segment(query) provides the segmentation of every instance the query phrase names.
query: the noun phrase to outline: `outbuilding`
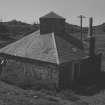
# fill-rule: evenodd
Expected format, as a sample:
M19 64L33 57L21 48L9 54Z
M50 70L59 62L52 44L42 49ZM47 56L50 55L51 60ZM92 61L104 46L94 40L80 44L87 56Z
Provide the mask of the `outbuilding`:
M90 69L95 73L95 72L100 71L93 67L95 69L91 69L92 66L90 66L91 64L95 65L99 65L96 67L100 68L100 59L100 55L92 57L88 57L88 59L84 60L84 59L87 55L84 50L83 44L82 41L72 36L68 33L65 30L65 23L66 25L65 18L64 18L53 12L51 12L46 15L40 18L40 30L39 30L28 35L17 41L12 43L1 49L0 50L0 56L4 58L4 60L8 60L5 66L3 67L3 71L0 78L8 82L18 85L21 85L28 86L26 85L35 86L43 84L49 86L51 86L51 88L69 88L73 86L80 78L81 77L85 77ZM85 63L83 62L89 62L87 63L83 64ZM85 69L83 65L85 65ZM88 69L86 68L89 67Z

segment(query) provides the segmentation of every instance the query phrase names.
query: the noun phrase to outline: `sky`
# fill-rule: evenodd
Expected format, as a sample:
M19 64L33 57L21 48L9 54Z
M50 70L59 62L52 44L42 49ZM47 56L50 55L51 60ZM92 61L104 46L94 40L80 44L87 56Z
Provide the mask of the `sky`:
M86 18L83 19L83 26L88 26L89 17L93 17L93 21L94 25L98 25L104 23L105 21L105 0L0 0L0 19L2 19L2 21L9 21L14 19L29 23L33 23L38 21L39 17L43 16L51 11L53 11L58 14L66 18L66 21L71 24L79 25L80 23L80 19L77 17L80 15L84 15Z

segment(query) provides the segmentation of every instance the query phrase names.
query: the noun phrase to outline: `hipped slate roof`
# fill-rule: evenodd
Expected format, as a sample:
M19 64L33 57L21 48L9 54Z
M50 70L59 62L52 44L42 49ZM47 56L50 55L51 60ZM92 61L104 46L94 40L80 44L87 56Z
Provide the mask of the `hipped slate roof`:
M0 50L1 53L4 53L12 55L17 56L33 59L34 59L47 62L59 64L71 61L71 60L75 60L79 59L84 56L83 51L81 51L81 50L77 48L69 42L64 39L58 35L56 35L53 33L46 34L44 35L40 35L40 31L35 31L37 32L34 32L17 41L13 43L8 45L5 47L1 49Z
M64 17L60 16L54 12L51 12L41 17L42 18L51 18L62 19L66 19Z

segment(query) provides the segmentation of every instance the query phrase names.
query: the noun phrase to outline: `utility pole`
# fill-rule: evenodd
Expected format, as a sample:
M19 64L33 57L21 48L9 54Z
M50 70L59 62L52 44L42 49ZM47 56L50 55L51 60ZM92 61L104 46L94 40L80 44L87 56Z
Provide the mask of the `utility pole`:
M87 18L85 16L81 15L77 17L81 18L80 19L80 23L81 31L81 37L80 38L82 42L83 39L83 34L82 36L83 27L82 29L83 18Z
M91 16L89 19L89 34L90 38L93 37L93 18Z
M0 24L2 24L3 20L1 16L0 19Z
M95 52L95 36L93 36L93 18L91 18L93 17L89 18L89 38L90 36L89 41L89 54L91 57L94 56Z

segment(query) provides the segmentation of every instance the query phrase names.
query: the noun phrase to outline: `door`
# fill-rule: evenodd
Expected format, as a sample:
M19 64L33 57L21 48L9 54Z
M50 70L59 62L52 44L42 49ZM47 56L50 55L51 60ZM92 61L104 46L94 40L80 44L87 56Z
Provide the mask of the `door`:
M74 80L77 81L79 80L80 76L80 64L79 63L75 63L74 66Z

